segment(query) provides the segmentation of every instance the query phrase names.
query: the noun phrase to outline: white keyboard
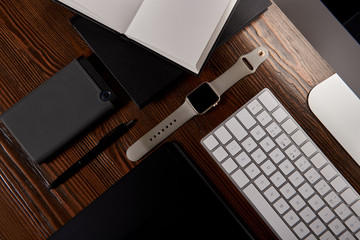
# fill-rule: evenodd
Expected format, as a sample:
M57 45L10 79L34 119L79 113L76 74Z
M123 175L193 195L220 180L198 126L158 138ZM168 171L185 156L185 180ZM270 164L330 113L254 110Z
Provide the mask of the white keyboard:
M201 143L224 172L279 237L284 240L297 239L360 239L360 196L325 156L282 105L267 88L257 95L202 139Z

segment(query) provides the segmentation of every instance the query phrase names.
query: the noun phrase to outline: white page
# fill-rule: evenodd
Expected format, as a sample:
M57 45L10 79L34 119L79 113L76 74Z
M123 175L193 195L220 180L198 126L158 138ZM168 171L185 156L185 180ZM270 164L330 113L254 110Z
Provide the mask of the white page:
M144 0L58 0L61 2L77 10L99 22L111 28L120 33L124 33L130 24L136 13Z
M194 69L216 28L231 0L145 0L138 11L130 26L125 34L131 38L175 61L189 65L193 67L192 71L196 72Z

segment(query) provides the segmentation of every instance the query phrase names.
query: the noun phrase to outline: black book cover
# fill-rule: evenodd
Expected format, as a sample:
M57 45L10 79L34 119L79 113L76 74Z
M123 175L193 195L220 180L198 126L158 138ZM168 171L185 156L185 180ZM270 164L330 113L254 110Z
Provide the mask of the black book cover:
M185 71L177 65L154 53L127 39L123 36L100 25L97 22L82 16L75 16L71 21L75 29L77 30L93 51L101 60L140 109L157 93L180 76ZM259 15L266 10L271 3L269 0L239 0L233 11L233 12L217 41L214 49L219 47Z

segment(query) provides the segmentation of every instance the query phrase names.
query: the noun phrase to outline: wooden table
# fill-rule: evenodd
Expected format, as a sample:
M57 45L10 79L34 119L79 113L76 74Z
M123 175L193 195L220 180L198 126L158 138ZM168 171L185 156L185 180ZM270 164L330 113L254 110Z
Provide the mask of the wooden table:
M165 117L180 106L188 93L202 82L214 79L231 66L240 56L261 45L269 49L270 55L267 61L259 67L256 73L243 79L223 95L222 99L218 106L204 115L199 116L190 121L166 140L179 142L216 186L224 197L241 217L256 236L262 239L271 239L276 237L245 200L201 146L199 140L255 95L263 88L269 88L283 104L325 154L356 189L360 190L360 170L358 166L310 111L307 102L308 93L314 86L334 73L333 69L326 63L278 8L274 3L266 12L214 53L199 78L187 75L167 88L149 104L141 110L125 95L122 99L122 105L119 110L68 148L61 154L50 161L39 165L33 163L22 153L6 130L1 125L0 144L0 239L45 239L68 221L132 169L136 165L126 159L125 152L128 147ZM0 2L0 113L5 111L73 60L81 55L90 56L91 51L70 25L69 20L73 13L49 0L14 0ZM63 185L52 191L47 190L48 184L95 145L102 136L118 124L135 118L139 121L132 129L102 154Z

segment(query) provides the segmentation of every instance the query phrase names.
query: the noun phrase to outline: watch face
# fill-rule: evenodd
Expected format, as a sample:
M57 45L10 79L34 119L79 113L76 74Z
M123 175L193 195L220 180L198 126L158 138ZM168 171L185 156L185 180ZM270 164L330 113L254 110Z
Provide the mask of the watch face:
M212 106L220 100L220 98L212 88L209 84L209 83L205 82L198 87L190 93L187 97L190 103L199 114L201 114L207 111Z

